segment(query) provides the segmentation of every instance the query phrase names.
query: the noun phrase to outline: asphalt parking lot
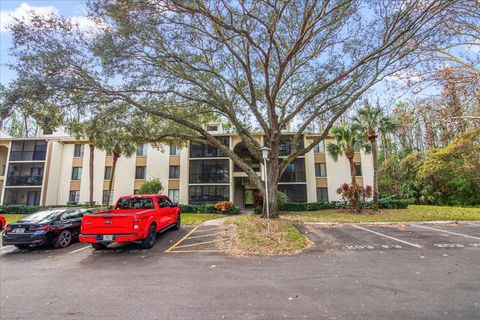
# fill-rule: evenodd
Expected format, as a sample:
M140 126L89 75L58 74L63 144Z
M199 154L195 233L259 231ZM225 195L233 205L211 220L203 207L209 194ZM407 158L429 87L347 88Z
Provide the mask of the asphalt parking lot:
M10 247L0 247L0 319L7 319L284 319L480 319L480 223L474 222L454 225L408 224L391 226L371 225L344 225L340 226L306 225L300 227L315 244L305 252L295 256L233 258L216 251L219 230L211 227L187 228L166 232L159 237L153 250L142 250L136 244L121 245L95 252L86 244L77 243L65 249L20 250Z

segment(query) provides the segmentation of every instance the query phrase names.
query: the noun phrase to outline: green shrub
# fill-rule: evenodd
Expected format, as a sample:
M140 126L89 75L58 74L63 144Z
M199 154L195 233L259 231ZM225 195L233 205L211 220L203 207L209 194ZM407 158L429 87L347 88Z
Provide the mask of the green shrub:
M334 201L330 202L321 202L301 203L289 202L285 203L280 207L280 211L294 211L298 212L305 211L315 211L329 209L344 209L349 208L348 202L344 201ZM409 200L397 199L380 199L379 203L379 207L383 209L403 209L407 208L409 204ZM371 208L372 202L364 202L364 208ZM261 207L260 212L261 214Z
M158 194L162 192L163 190L163 186L159 178L152 178L145 181L140 188L138 192L140 194Z
M181 204L180 206L182 214L183 213L205 213L218 214L222 214L222 212L221 211L216 209L214 204L203 204L198 205L190 204ZM233 206L224 214L231 215L235 215L240 213L240 208L237 206Z
M261 207L254 207L253 209L253 213L256 214L262 214L263 210L263 208Z

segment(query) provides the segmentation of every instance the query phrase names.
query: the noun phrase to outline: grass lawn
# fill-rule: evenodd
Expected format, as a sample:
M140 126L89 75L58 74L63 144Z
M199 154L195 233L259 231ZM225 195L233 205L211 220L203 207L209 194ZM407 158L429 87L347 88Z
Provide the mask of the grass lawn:
M233 240L230 245L226 248L227 252L236 255L246 255L250 254L257 255L267 255L290 254L298 253L309 246L309 242L302 233L297 230L290 222L279 220L271 220L269 227L267 220L252 216L242 216L229 219L225 222L229 233Z
M187 213L182 213L181 216L181 224L184 225L198 225L208 220L225 217L225 215L217 214L207 214Z
M382 209L377 214L370 211L359 214L352 213L347 210L323 210L311 212L282 212L281 217L286 220L306 222L326 222L349 223L372 222L397 222L420 221L437 221L460 220L480 220L480 208L467 208L459 207L437 206L411 205L406 209Z
M5 217L6 221L7 224L15 222L21 219L26 215L23 214L0 214Z

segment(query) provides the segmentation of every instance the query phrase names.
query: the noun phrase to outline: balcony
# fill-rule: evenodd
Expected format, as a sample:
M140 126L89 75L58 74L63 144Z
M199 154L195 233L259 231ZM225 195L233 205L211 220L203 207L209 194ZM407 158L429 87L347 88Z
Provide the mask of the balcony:
M45 161L46 157L46 151L11 151L10 156L10 161Z
M21 176L8 176L6 182L6 186L41 186L43 181L43 175L23 175Z

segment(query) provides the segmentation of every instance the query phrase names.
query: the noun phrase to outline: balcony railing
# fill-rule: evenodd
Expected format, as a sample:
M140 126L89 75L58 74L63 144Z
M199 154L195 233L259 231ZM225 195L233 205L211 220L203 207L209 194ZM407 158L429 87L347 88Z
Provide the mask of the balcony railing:
M44 161L46 158L46 151L11 151L10 154L10 161Z
M41 186L42 184L43 179L43 175L29 175L27 176L13 176L7 177L6 185L9 186Z

